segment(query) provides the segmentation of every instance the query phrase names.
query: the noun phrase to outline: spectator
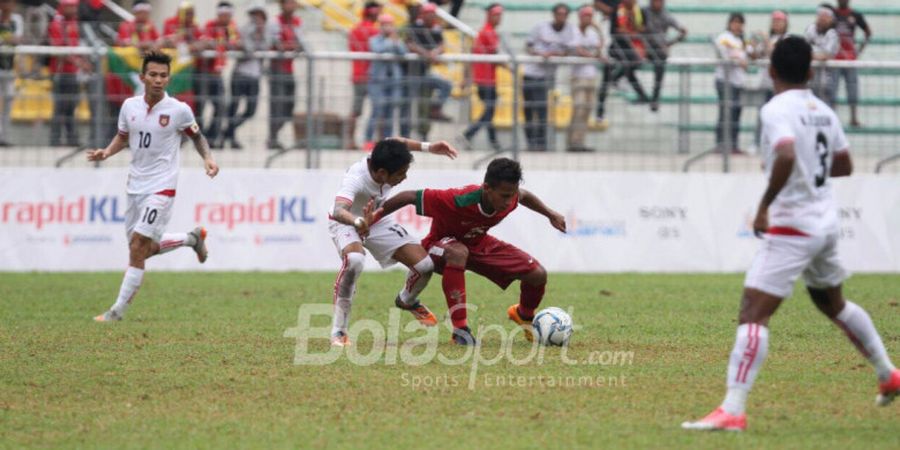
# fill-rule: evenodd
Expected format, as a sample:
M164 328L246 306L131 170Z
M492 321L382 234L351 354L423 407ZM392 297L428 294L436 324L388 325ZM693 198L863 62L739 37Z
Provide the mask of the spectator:
M751 57L755 56L751 48L746 42L743 35L745 20L743 14L735 12L730 14L727 24L727 29L716 37L715 45L719 58L724 62L716 67L715 74L715 85L719 102L718 117L715 133L717 149L722 152L729 151L735 154L743 154L738 145L740 117L742 111L741 96L746 77L746 71ZM728 127L730 136L724 136ZM726 110L726 103L730 103L729 109ZM726 128L726 117L728 115L728 123Z
M776 10L772 13L769 33L765 45L765 57L769 58L774 50L776 44L787 36L789 26L787 12L780 10ZM761 85L765 93L765 101L768 102L774 95L774 87L772 79L767 70L763 70Z
M863 15L859 12L849 7L849 0L837 0L838 6L836 10L836 22L835 27L840 39L840 46L835 60L852 61L858 58L871 38L872 32ZM836 95L839 86L840 78L844 78L847 92L847 99L850 106L851 116L850 127L861 127L857 112L859 93L859 82L856 68L838 68L833 70L832 85L831 91ZM866 39L857 48L855 40L856 28L857 26L863 30Z
M666 61L669 54L669 48L673 45L684 40L687 34L687 29L678 22L665 7L665 0L650 0L650 7L644 11L645 19L645 30L648 45L647 56L654 68L654 82L652 94L650 100L650 109L655 112L659 107L659 98L666 67ZM670 28L677 30L679 34L675 39L669 40L667 34Z
M278 141L278 134L283 125L292 120L295 100L295 85L293 63L293 57L289 57L273 59L271 63L270 86L270 123L267 147L272 150L283 150L286 148ZM278 37L276 41L276 49L285 52L297 52L303 49L300 39L301 18L294 15L298 6L296 0L280 0L281 12L275 17L278 29Z
M549 124L549 114L548 93L553 88L556 69L556 64L544 62L525 64L523 70L523 90L525 123L524 127L528 151L547 151L547 128ZM531 31L526 43L526 48L529 54L547 58L567 55L569 43L575 39L576 28L567 22L570 10L566 4L559 3L553 6L553 20L539 23Z
M605 114L605 102L610 83L615 84L622 76L626 77L637 95L639 103L648 103L649 99L636 75L636 71L646 56L645 46L642 34L644 33L645 23L643 12L634 0L622 0L618 5L613 23L612 40L609 52L611 58L617 61L618 65L608 64L604 65L603 80L598 94L597 109L597 122L606 123Z
M243 49L246 53L237 59L232 75L230 84L231 98L228 110L228 124L223 137L232 150L240 150L244 146L236 139L236 131L238 127L254 116L257 108L260 85L259 81L263 72L263 62L261 58L252 55L253 52L264 51L272 49L276 41L278 31L274 24L268 23L265 8L259 5L249 7L247 12L250 18L249 22L239 30L242 38ZM243 114L238 115L238 111L242 98L245 103Z
M372 103L372 112L365 131L365 141L364 150L371 151L374 147L376 130L380 130L380 138L393 136L393 116L394 106L399 103L402 94L403 70L400 62L389 60L385 61L380 60L370 63L368 76L369 92ZM380 27L380 33L370 38L368 46L373 53L388 55L401 56L407 53L407 48L404 42L398 35L393 16L386 14L381 14L378 19ZM410 131L408 122L401 122L401 136L408 136Z
M199 54L208 47L203 32L196 23L194 6L190 1L184 0L179 5L175 16L169 18L164 21L163 30L162 47L176 48L182 57L190 56L199 62ZM197 71L193 75L192 82L193 86L191 91L176 96L179 100L183 101L196 111L194 97L196 86L199 82L197 78L201 75Z
M362 112L364 101L368 88L368 80L369 60L353 60L352 65L352 74L353 96L351 112L345 148L356 149L355 136L356 123ZM377 22L382 9L381 5L375 1L367 1L364 6L362 13L362 19L350 32L348 39L348 47L351 52L369 52L369 39L379 34Z
M195 112L204 134L211 143L211 148L220 149L224 147L224 138L220 135L223 122L226 116L225 93L222 74L227 62L226 51L231 50L238 50L242 48L241 40L237 27L233 19L234 7L229 1L221 1L217 4L216 13L216 18L208 21L204 28L204 35L209 44L215 51L216 55L211 58L201 58L197 66L199 73L195 80L199 82L194 86L197 103ZM213 109L212 115L209 121L204 120L204 109L207 104L211 105Z
M136 47L143 53L157 49L160 36L156 27L150 19L152 5L146 1L137 1L132 8L132 12L134 16L134 20L130 21L124 21L119 25L116 43L117 46L128 47Z
M75 120L75 111L80 95L80 85L78 79L78 74L84 72L90 72L92 68L89 62L81 56L71 55L50 57L49 62L49 69L52 75L53 81L52 93L54 106L51 120L50 141L50 146L61 146L61 132L65 129L67 146L80 146ZM78 15L78 0L61 0L59 6L58 13L49 24L48 35L50 45L58 47L76 47L80 45L80 37Z
M585 140L591 109L590 105L596 94L597 78L597 69L595 63L573 66L572 71L571 87L572 93L573 111L570 125L567 136L567 151L574 152L594 151L590 148L585 146ZM593 17L594 9L590 6L585 6L579 9L578 16L579 21L573 40L569 44L576 57L599 58L602 46L600 37L593 23Z
M840 45L840 39L834 27L835 12L829 7L821 5L817 10L816 22L809 25L806 30L806 38L813 48L813 61L825 62L834 59L838 52ZM817 67L812 84L814 93L828 105L834 109L836 84L830 80L834 77L833 69L824 67Z
M47 15L44 10L45 0L19 0L18 3L24 6L25 13L24 17L25 27L25 35L23 42L30 45L41 45L45 43L47 33L49 24Z
M7 136L11 125L11 108L15 93L14 54L1 54L0 59L0 106L2 110L0 118L0 147L6 147L10 146ZM11 0L0 0L0 44L8 46L15 46L22 42L24 34L24 21L21 15L15 13L15 2Z
M463 146L471 150L471 142L477 132L483 127L487 130L489 143L493 150L497 151L501 150L493 123L493 118L497 102L496 73L497 63L472 63L472 75L474 83L477 87L477 93L484 106L481 116L476 123L471 124L462 135ZM491 3L486 9L486 21L473 43L472 54L498 54L500 41L496 29L501 23L503 8L499 3Z
M432 3L427 3L421 6L418 19L408 28L406 45L410 51L419 55L421 59L409 62L407 66L411 96L418 96L419 102L417 128L423 140L427 140L427 135L430 128L430 119L440 121L450 121L450 118L442 113L442 106L449 98L452 88L451 83L431 71L432 66L438 62L438 57L445 52L443 37L443 28L437 20L436 10L437 6ZM433 93L436 89L438 98L433 99Z

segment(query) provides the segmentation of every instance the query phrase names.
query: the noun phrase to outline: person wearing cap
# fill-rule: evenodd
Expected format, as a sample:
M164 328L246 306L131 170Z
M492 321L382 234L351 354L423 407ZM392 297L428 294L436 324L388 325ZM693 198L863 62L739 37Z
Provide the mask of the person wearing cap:
M715 72L715 86L719 102L717 125L715 131L715 138L718 151L739 154L743 153L738 146L739 126L742 109L741 96L746 78L746 70L751 59L756 56L752 47L745 41L744 34L745 19L742 13L734 12L728 16L727 29L715 37L715 46L719 59L727 63L717 65ZM725 136L726 115L729 116L730 136ZM726 95L730 102L730 109L726 111L725 105Z
M443 28L437 20L437 5L430 3L425 3L419 10L419 16L407 29L406 44L410 52L418 54L421 59L407 63L407 73L410 90L410 95L415 97L419 100L417 128L423 140L427 140L427 136L430 130L430 120L442 121L446 122L452 120L442 112L442 106L448 101L452 88L451 83L435 73L431 69L434 64L438 62L437 58L444 53ZM437 96L432 95L437 90ZM409 109L403 108L404 112Z
M361 115L366 94L368 90L368 80L369 60L353 60L352 65L352 73L351 80L353 88L353 95L351 113L344 147L353 149L357 148L355 141L356 122ZM382 9L381 5L375 1L366 1L361 14L362 18L351 30L348 37L348 49L352 52L369 52L369 39L379 34L378 19Z
M484 106L482 114L478 121L470 125L460 137L464 148L472 149L472 140L481 128L486 128L489 144L494 151L501 151L493 121L497 100L496 77L497 63L473 63L471 67L473 81L477 88L477 93ZM472 54L498 54L500 41L496 29L502 21L503 7L498 3L492 3L486 7L486 19L473 44Z
M644 31L647 43L647 58L654 66L654 83L650 101L650 110L656 112L659 107L659 98L666 67L666 61L669 55L669 50L671 46L684 40L687 34L687 29L678 22L665 6L665 0L650 0L649 8L643 10L645 25ZM669 29L674 29L678 31L678 36L673 39L669 39L667 34Z
M121 22L119 26L116 41L117 46L138 48L141 52L145 52L157 49L160 36L156 27L150 19L152 7L150 3L146 1L137 1L132 8L132 12L134 16L133 20Z
M10 145L6 138L11 126L10 113L13 99L15 95L15 83L14 60L15 54L2 54L0 58L0 106L2 110L0 114L0 147L6 147ZM15 13L15 2L11 0L0 0L0 44L8 46L15 46L22 42L24 35L24 21L21 15Z
M216 10L216 17L205 24L204 35L209 47L215 51L216 55L211 58L200 58L196 66L198 73L194 87L197 100L195 112L205 135L211 143L211 147L215 149L222 149L224 145L224 140L221 134L222 124L226 117L225 91L222 74L227 62L227 51L242 49L241 39L237 26L233 19L234 7L229 1L219 1ZM204 109L207 104L211 104L213 111L209 120L204 120Z
M367 151L374 149L376 139L387 138L393 136L394 107L401 103L401 97L403 93L403 79L404 75L402 64L395 60L377 60L371 62L369 67L368 80L369 93L372 103L372 112L365 131L365 143L363 149ZM368 45L371 52L384 55L402 56L406 54L408 49L404 41L399 36L393 16L386 14L381 14L378 18L380 33L370 38ZM410 122L401 120L400 127L400 136L408 136L410 132Z
M269 133L266 146L271 150L284 150L285 148L278 139L278 135L282 127L287 123L293 120L293 111L295 103L295 84L293 64L294 58L291 56L283 58L275 58L271 62L269 81L270 109ZM302 21L295 13L298 7L296 0L280 0L281 11L275 18L278 33L274 49L285 52L295 52L303 50L300 35Z
M556 64L541 62L525 64L523 68L524 76L522 86L524 103L523 107L525 118L524 128L528 151L548 151L547 128L549 124L549 91L553 89L555 81ZM552 7L553 20L539 23L531 29L526 42L526 50L530 55L539 56L545 59L551 57L568 55L569 43L573 41L576 31L575 27L567 21L571 10L565 3L558 3Z
M843 61L854 61L862 53L872 36L872 31L863 14L849 6L849 0L838 0L835 12L835 27L840 39L840 48L835 59ZM849 104L851 114L850 127L861 127L857 112L859 93L859 80L856 68L849 67L835 68L831 81L833 85L831 89L836 95L841 78L845 79L847 94L847 100ZM855 39L857 26L864 32L864 40L860 43L858 49Z
M62 56L52 56L49 60L49 69L53 79L52 93L54 106L51 120L50 139L50 146L61 146L61 132L65 129L67 146L80 146L74 115L79 99L80 86L77 75L81 72L90 72L92 68L90 63L84 57L75 55L66 55ZM51 46L60 47L76 47L80 45L80 27L78 17L79 0L61 0L59 4L58 13L50 23L48 29L48 39Z
M263 73L263 59L253 55L254 52L271 50L277 39L278 30L274 24L267 22L267 14L265 8L258 4L250 7L247 11L250 21L238 30L241 37L242 49L245 53L237 59L232 74L230 84L231 95L228 110L228 121L224 136L224 144L229 145L232 150L241 150L244 146L236 139L236 131L242 124L254 116L257 108L260 86L260 79ZM244 103L244 111L238 116L238 112L242 99Z
M572 66L571 85L571 90L573 109L571 121L567 134L567 152L586 152L594 150L584 145L591 111L591 104L596 94L598 72L595 63L589 63ZM601 55L602 43L601 38L593 22L594 8L590 6L584 6L578 9L578 23L573 39L569 44L572 54L579 57L599 59Z
M826 5L822 5L817 10L816 21L808 26L805 33L806 39L813 48L813 62L826 62L835 58L840 48L840 38L834 27L834 21L835 17L834 10ZM824 67L816 67L814 79L812 81L813 93L831 107L835 107L835 93L836 84L831 81L834 76L833 69Z

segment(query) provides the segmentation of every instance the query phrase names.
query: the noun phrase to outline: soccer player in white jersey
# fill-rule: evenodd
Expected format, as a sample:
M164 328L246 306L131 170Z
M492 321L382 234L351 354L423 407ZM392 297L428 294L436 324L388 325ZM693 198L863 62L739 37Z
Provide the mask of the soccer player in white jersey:
M769 72L774 82L776 94L761 110L764 159L769 181L753 224L754 231L764 242L746 275L736 339L729 361L727 373L727 393L721 406L699 421L682 423L684 429L741 431L746 429L745 402L767 353L769 340L768 322L783 300L790 296L795 280L802 274L809 293L816 307L846 333L847 337L875 368L879 384L876 405L887 406L900 392L900 372L892 365L882 341L869 315L858 305L842 297L842 283L848 277L838 258L838 217L829 177L850 176L852 166L847 139L836 114L806 87L812 75L810 68L812 49L803 38L792 36L779 42L773 51Z
M421 244L390 216L374 222L373 214L389 196L392 188L405 180L413 159L412 150L444 155L452 159L458 155L458 151L445 141L433 143L420 142L404 138L388 138L377 143L369 156L351 166L345 174L329 217L329 232L343 262L336 279L334 290L334 312L331 340L333 346L351 345L347 332L351 306L357 280L363 269L366 249L384 268L400 262L409 268L405 284L394 301L397 307L411 312L416 319L425 326L434 326L438 322L433 313L419 301L418 296L426 286L434 270L434 264Z
M98 322L120 321L142 283L146 259L158 254L166 253L181 247L191 247L202 264L208 256L205 244L206 232L201 226L187 233L164 233L174 202L179 166L179 153L182 135L188 136L203 159L205 171L210 178L215 177L219 169L210 152L207 141L200 131L190 107L186 104L167 95L166 88L170 79L171 58L165 54L152 52L144 56L140 78L145 88L145 94L127 99L123 104L118 118L118 133L106 148L89 151L86 158L90 161L103 161L129 146L132 156L127 185L126 233L129 240L129 266L125 273L117 299L108 311L94 318Z

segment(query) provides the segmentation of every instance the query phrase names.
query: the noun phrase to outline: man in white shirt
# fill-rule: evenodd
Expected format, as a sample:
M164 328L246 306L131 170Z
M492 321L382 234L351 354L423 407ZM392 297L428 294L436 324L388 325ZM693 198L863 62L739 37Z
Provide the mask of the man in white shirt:
M206 229L198 227L187 233L164 233L173 207L179 168L179 153L182 135L188 136L203 159L206 173L210 178L215 177L219 169L210 152L206 138L201 133L189 106L167 95L166 88L170 80L171 58L163 53L151 52L144 57L140 78L145 88L145 94L127 99L120 110L117 134L106 148L89 151L86 158L90 161L103 161L127 147L131 148L132 154L127 186L126 234L129 240L129 266L126 272L116 301L110 310L94 318L98 323L121 320L142 283L146 259L158 254L166 253L180 247L192 247L202 264L208 258L205 243Z
M376 221L373 215L389 196L392 188L405 180L413 158L411 151L427 152L446 156L452 159L458 156L458 151L445 141L431 143L402 138L388 138L376 144L371 154L350 167L344 177L329 216L329 232L343 262L334 286L334 312L331 339L332 346L351 346L347 332L356 282L363 270L366 249L384 268L400 262L409 268L405 284L394 301L397 307L411 312L416 319L425 326L434 326L438 322L433 313L419 301L418 296L427 285L434 270L434 264L421 244L390 216Z
M573 109L572 117L567 136L567 152L586 152L594 150L585 145L585 137L591 112L591 105L596 95L598 69L595 63L577 65L572 67L571 89ZM593 22L594 10L592 6L584 6L578 10L578 25L569 46L574 56L599 59L602 46L601 38Z
M875 368L879 386L876 404L884 407L900 394L900 373L891 362L881 339L866 311L843 296L842 283L848 276L838 258L837 243L839 238L837 208L833 196L830 178L850 175L852 167L848 143L837 115L806 88L811 72L812 48L803 38L792 36L780 41L773 52L769 70L777 94L761 109L765 166L769 181L753 224L754 232L765 240L746 275L735 344L728 363L726 396L721 406L699 421L682 423L684 429L742 431L746 429L745 402L767 353L769 337L768 323L784 299L790 296L795 281L802 274L811 298L818 309L836 324Z
M746 72L750 59L755 56L751 48L745 41L743 35L745 20L742 13L731 13L728 19L727 29L715 38L715 45L719 59L726 63L718 65L715 70L715 85L719 101L718 118L715 134L717 149L722 152L742 153L738 145L738 138L742 108L741 101L741 95L746 77ZM729 104L726 109L726 98Z

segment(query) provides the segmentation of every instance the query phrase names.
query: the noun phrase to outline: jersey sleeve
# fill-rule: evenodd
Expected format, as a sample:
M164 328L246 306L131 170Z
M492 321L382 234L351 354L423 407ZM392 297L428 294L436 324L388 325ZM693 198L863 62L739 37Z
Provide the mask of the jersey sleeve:
M834 138L834 142L833 153L837 154L843 152L848 152L850 145L843 128L843 126L838 125L835 130Z
M200 128L196 121L196 120L192 111L186 104L182 104L179 109L175 124L177 130L189 136L194 136L200 132Z
M117 126L118 130L118 134L124 137L128 136L130 131L129 124L127 118L126 107L127 103L125 103L119 112L118 119L118 124Z
M790 124L791 122L776 111L770 108L763 108L761 115L762 129L771 145L773 150L783 143L794 142L796 135Z
M344 176L341 186L335 197L338 198L344 199L352 204L357 194L361 189L360 183L358 179L348 174Z
M415 208L418 215L430 217L436 217L448 211L448 209L453 203L453 195L449 191L430 189L424 189L417 191Z

